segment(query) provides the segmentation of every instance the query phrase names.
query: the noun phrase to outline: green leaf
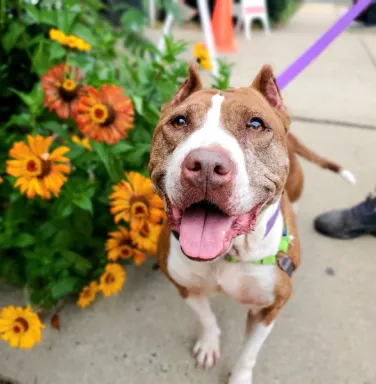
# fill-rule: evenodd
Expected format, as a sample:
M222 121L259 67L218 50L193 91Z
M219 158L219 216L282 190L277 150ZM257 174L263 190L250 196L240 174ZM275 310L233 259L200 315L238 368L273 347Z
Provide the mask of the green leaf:
M7 53L11 51L13 49L22 33L25 31L25 27L16 21L15 21L10 24L10 26L5 34L2 39L2 44L4 49Z
M62 257L70 263L78 273L86 273L91 269L92 265L89 260L86 259L77 253L72 251L62 251L61 253Z
M79 198L75 198L73 201L74 204L82 209L91 213L93 212L93 209L92 202L89 196L85 195L84 195Z
M16 93L27 106L30 107L33 105L34 101L33 97L30 95L24 92L19 91L15 89L12 89L13 92Z
M135 151L127 155L126 159L125 160L128 166L128 168L137 168L137 169L144 165L145 158L145 154L149 153L150 149L150 144L141 144Z
M60 59L64 57L66 53L66 51L61 45L57 43L53 43L52 45L51 43L50 54L50 60L56 60Z
M73 7L70 8L72 9L57 12L57 28L68 34L71 33L75 34L75 32L73 32L72 27L78 15L77 10L77 8Z
M30 115L26 113L24 113L17 115L13 115L4 126L4 129L8 129L6 128L14 126L22 127L24 126L25 127L29 126L31 121L31 117Z
M73 28L71 33L79 37L80 37L90 44L93 45L95 44L96 40L96 38L93 33L92 30L85 26L81 24L76 24Z
M34 5L30 4L24 4L23 6L27 13L30 17L35 23L39 23L40 21L39 12L38 8Z
M103 143L99 143L92 141L92 145L93 149L98 155L105 167L110 177L113 182L118 182L122 177L122 173L121 164L119 167L119 161L113 158L110 158L110 151L109 147L105 144Z
M79 282L77 278L71 277L65 277L51 284L51 288L50 292L53 299L58 300L76 291L77 291Z
M52 10L45 9L41 9L39 12L39 19L40 23L49 24L47 25L55 26L56 24L56 12Z
M29 246L35 243L35 239L34 236L31 235L26 233L21 233L15 237L12 242L14 247L24 248Z
M54 121L50 121L43 122L39 125L44 129L45 129L49 131L49 133L56 133L63 138L67 139L68 138L70 137L65 125L64 127L61 123Z
M34 70L40 75L42 75L46 73L50 66L50 64L47 59L46 61L47 53L45 52L44 45L44 41L45 43L44 39L40 40L39 44L34 54L33 58Z
M126 141L122 141L118 143L113 145L110 150L112 155L122 155L134 149L133 145Z
M72 237L72 233L73 232L68 229L59 230L53 240L52 245L52 246L58 250L65 249L69 248L74 241Z
M57 228L50 222L45 222L38 228L38 232L41 236L42 239L46 240L51 237L57 232Z
M61 217L66 217L70 215L73 211L73 206L70 202L66 202L65 204L60 211Z
M145 23L145 18L143 12L136 8L129 8L121 17L121 22L123 26L125 31L141 31Z
M141 115L143 114L143 99L141 97L137 96L133 96L132 99L135 106L136 111Z

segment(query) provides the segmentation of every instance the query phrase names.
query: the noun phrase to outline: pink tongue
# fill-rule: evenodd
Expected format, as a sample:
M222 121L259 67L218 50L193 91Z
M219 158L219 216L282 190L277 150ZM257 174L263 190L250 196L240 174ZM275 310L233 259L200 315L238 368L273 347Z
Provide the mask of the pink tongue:
M222 253L224 246L224 234L230 229L232 222L231 218L223 213L202 207L196 206L188 208L183 215L180 228L180 236L179 238L182 249L187 256L205 260L210 260Z

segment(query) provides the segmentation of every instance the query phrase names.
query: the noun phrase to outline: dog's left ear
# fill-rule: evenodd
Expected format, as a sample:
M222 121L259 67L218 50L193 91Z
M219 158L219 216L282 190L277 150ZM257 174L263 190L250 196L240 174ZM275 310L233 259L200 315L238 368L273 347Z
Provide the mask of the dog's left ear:
M271 106L287 114L287 109L284 105L279 89L274 76L273 71L270 65L264 65L254 80L251 86L259 91L267 100Z
M181 103L189 96L193 93L202 89L202 83L198 71L196 62L189 65L189 73L187 78L181 86L174 96L172 100L165 104L162 108L162 112L168 108L175 107Z

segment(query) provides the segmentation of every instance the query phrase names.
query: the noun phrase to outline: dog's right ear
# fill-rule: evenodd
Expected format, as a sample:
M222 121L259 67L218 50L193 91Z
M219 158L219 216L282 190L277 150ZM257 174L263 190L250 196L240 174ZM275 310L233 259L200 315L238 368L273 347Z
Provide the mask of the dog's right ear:
M185 81L181 86L174 96L171 101L168 102L162 106L162 112L167 109L172 108L170 107L175 107L181 103L189 96L193 93L202 89L202 83L200 77L198 73L197 64L192 62L189 66L189 72L188 77Z

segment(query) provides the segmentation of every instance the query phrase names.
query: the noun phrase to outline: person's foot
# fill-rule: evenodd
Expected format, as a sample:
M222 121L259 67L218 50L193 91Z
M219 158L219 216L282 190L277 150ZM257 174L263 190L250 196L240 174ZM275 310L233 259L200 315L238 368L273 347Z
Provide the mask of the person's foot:
M351 208L342 210L334 210L323 214L317 217L314 222L314 226L317 231L322 234L333 238L346 239L350 239L358 237L365 234L371 234L376 235L376 198L369 195L366 200Z

